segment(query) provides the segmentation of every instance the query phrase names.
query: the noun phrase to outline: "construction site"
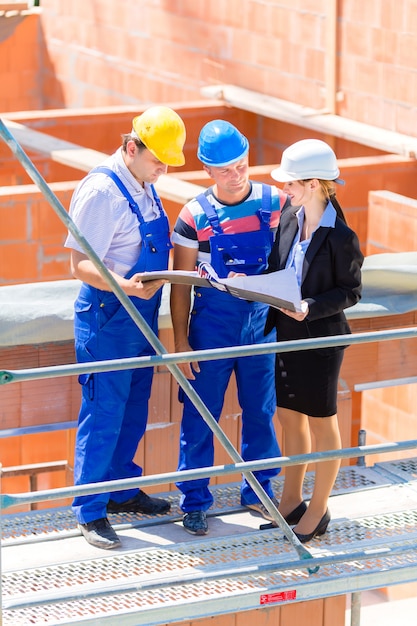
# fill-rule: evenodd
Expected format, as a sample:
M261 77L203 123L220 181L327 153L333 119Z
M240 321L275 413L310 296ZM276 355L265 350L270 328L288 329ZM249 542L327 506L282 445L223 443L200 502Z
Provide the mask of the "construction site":
M365 593L377 593L382 614L409 626L416 624L417 568L417 459L416 455L417 351L417 67L416 60L417 4L414 0L197 0L42 0L38 2L0 2L0 358L1 570L1 623L5 626L84 624L215 626L294 626L373 626L364 609ZM309 454L304 497L311 497L314 466L329 457L343 459L330 502L332 518L328 531L305 546L294 540L287 524L261 531L262 518L240 505L240 476L263 466L283 468L273 485L279 501L286 467L303 461L289 457L281 444L282 458L246 463L240 461L242 417L234 378L229 385L215 443L215 464L189 476L209 476L215 504L209 509L210 533L200 538L183 532L177 472L181 416L178 364L188 358L175 353L167 284L164 288L159 318L148 426L134 458L144 471L134 485L170 500L171 511L164 515L108 514L123 547L109 554L88 544L81 535L70 505L74 496L106 489L101 485L74 486L74 447L81 396L74 346L74 303L81 284L71 276L69 250L65 248L70 200L81 178L119 148L122 134L131 132L132 119L156 103L172 107L182 118L186 127L185 164L159 177L156 188L173 227L182 206L212 184L196 154L200 130L209 120L224 119L239 128L249 140L250 179L272 185L271 171L279 165L283 151L294 142L306 138L322 139L334 148L344 185L337 193L349 226L357 233L364 257L362 300L346 311L351 330L338 384L338 414L343 450ZM282 442L279 421L275 421L278 441ZM122 490L125 479L112 486Z

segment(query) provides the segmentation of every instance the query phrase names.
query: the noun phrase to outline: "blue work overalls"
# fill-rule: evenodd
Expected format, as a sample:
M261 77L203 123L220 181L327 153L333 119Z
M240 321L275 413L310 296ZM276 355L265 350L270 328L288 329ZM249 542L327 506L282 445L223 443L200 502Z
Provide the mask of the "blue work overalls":
M140 476L143 469L132 461L146 428L153 373L153 367L82 375L78 378L82 386L82 400L79 415L75 450L74 479L75 484L81 484ZM83 283L75 305L75 343L77 362L83 362L142 356L154 354L154 350L113 292L103 291ZM169 225L156 192L152 187L153 194L159 208L159 217L153 221L145 222L136 203L116 174L107 168L102 167L94 169L110 176L128 200L130 208L137 216L142 245L138 261L127 274L126 279L138 272L167 269L170 246ZM106 509L109 498L118 502L125 501L137 494L137 488L122 491L76 497L73 502L73 510L79 523L86 523L107 516ZM132 297L132 302L156 334L158 326L158 312L161 299L161 289L149 301Z
M233 370L236 377L239 403L242 409L241 455L245 461L281 456L272 420L276 406L274 371L275 354L199 362L200 373L195 373L196 379L190 382L214 417L218 422L222 409L226 390ZM275 340L273 333L264 337L264 329L268 307L264 304L237 299L227 293L212 288L196 288L193 307L190 318L189 341L192 348L196 350L270 342ZM241 272L251 275L260 273L265 269L272 242L270 227L270 186L263 186L262 208L258 213L261 226L260 231L230 235L223 234L215 209L209 203L204 195L196 197L209 219L214 234L210 239L212 265L220 277L226 277L230 271ZM180 440L179 470L191 469L213 465L214 457L213 437L212 432L184 392L180 390L179 397L184 404ZM208 487L209 478L175 483L182 492L181 507L183 511L206 510L213 504L213 498ZM270 480L280 469L258 470L255 475L269 496L273 496ZM243 477L241 488L241 501L244 505L260 501L247 482Z

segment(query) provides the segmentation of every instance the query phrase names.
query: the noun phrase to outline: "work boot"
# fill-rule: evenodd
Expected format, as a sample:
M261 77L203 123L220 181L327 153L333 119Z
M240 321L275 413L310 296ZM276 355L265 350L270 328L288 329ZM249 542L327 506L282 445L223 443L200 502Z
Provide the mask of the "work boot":
M120 546L121 542L114 530L110 524L107 518L102 518L83 524L79 523L78 527L88 543L96 547L104 549L112 549Z
M139 513L149 515L158 515L167 513L171 507L170 503L166 500L159 498L152 498L142 491L141 490L132 498L126 501L119 503L109 499L107 506L107 513Z

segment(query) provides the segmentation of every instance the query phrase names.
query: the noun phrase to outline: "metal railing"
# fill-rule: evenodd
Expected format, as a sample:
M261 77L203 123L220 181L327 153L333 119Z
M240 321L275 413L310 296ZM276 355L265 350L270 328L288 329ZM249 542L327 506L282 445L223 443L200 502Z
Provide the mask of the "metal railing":
M221 476L241 472L299 556L299 562L294 567L304 566L310 574L315 574L323 563L334 563L343 557L335 555L328 557L316 557L301 543L282 517L255 477L253 472L261 469L337 459L362 458L366 455L406 450L417 447L417 440L373 446L365 446L287 457L259 461L245 462L225 434L177 364L197 360L211 360L297 350L306 350L324 347L411 338L417 337L417 327L332 337L320 338L190 352L170 355L138 311L73 222L60 202L2 121L0 119L0 134L35 183L44 194L57 215L82 247L99 272L156 352L154 356L19 370L5 370L0 372L0 385L39 379L73 375L88 372L97 372L165 365L197 409L214 434L230 456L232 463L227 465L122 480L18 494L4 494L0 496L0 511L15 506L90 494L172 482L179 479L188 480L210 476ZM354 560L369 558L368 551L360 551L354 554Z
M239 472L245 473L266 469L339 459L364 458L371 455L403 451L417 448L417 439L401 442L372 445L360 445L356 447L318 452L290 457L280 457L259 461L237 463L135 478L16 494L1 494L0 499L0 520L2 511L18 506L58 500L81 495L121 490L133 487L142 487L167 484L179 480L191 480L200 478L225 476ZM223 579L231 580L253 575L260 576L274 575L290 570L306 570L311 575L317 574L321 568L342 566L351 563L365 564L371 559L397 559L406 558L410 550L408 542L398 545L379 545L351 550L348 555L344 551L326 555L321 553L306 557L302 554L279 563L261 562L235 568L218 569L200 574L184 574L174 579L170 577L161 580L157 584L158 591L163 592L165 586L173 587L193 583L216 581L216 585ZM360 626L361 591L351 591L351 626ZM397 583L395 571L391 577L388 569L384 578L384 585ZM139 586L143 590L156 587L152 580L147 584L145 580ZM19 606L36 606L37 601L29 599ZM118 594L123 590L123 584L118 582L116 586ZM68 599L77 597L69 588ZM13 602L7 606L9 613L13 608ZM59 596L61 601L65 599L65 592ZM131 586L127 585L125 591L129 591ZM85 597L83 592L79 597Z
M3 478L20 477L25 476L29 477L29 484L31 493L38 491L38 478L40 474L51 473L67 470L68 464L67 460L61 460L57 461L53 461L41 463L29 464L18 466L0 467L0 477ZM34 502L33 504L31 501L30 506L32 511Z
M248 462L231 463L226 465L213 466L187 470L168 472L160 474L86 484L17 494L0 494L0 511L17 506L64 499L79 496L124 490L132 488L139 488L172 483L180 480L185 481L226 476L238 473L252 472L279 467L283 468L295 465L322 462L338 459L362 458L369 455L395 453L417 448L417 440L408 440L400 442L392 442L383 444L365 445L337 450L331 450L298 455L288 457L284 456ZM62 462L58 462L59 466L57 469L62 469Z

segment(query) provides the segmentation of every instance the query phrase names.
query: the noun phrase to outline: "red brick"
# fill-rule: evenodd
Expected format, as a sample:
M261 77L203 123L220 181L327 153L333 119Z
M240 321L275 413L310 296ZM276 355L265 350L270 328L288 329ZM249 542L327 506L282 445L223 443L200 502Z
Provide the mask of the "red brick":
M159 474L171 472L176 470L178 461L179 439L179 424L169 423L156 424L148 425L144 438L144 463L143 467L145 475ZM148 493L155 493L167 490L177 489L174 484L169 483L145 488Z

